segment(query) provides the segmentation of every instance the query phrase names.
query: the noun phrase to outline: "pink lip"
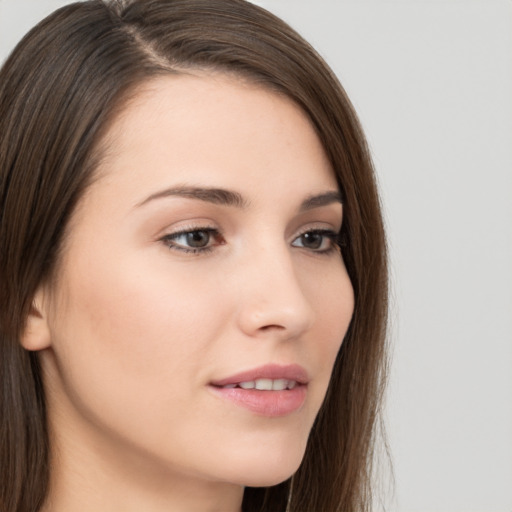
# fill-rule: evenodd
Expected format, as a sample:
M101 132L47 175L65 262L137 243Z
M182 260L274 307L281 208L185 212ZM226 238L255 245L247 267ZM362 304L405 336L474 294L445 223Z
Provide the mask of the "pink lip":
M297 365L267 365L244 372L210 383L210 390L222 398L261 416L272 417L280 417L288 415L300 409L305 402L309 378L305 369ZM293 388L280 391L267 391L234 387L227 388L222 386L236 385L242 382L252 381L263 378L272 380L283 379L296 381L297 385Z
M243 372L212 382L211 385L218 387L265 378L268 379L282 379L293 380L301 384L306 384L309 380L308 374L304 368L298 365L284 365L270 364Z

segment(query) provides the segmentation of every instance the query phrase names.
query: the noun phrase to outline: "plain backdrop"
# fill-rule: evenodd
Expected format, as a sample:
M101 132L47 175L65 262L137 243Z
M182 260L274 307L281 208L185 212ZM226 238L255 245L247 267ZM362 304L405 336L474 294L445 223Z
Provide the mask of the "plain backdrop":
M391 340L395 349L387 404L387 419L395 476L395 493L386 497L386 510L404 512L512 512L512 2L508 0L257 0L260 4L284 18L311 42L335 70L356 107L368 137L379 178L389 235L392 279ZM0 0L0 61L4 59L20 37L44 15L69 1L49 0Z

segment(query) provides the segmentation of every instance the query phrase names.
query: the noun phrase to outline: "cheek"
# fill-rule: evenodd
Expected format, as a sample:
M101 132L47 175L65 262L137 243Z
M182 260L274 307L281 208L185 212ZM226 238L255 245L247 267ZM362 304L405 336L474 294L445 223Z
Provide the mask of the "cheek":
M155 296L153 292L132 282L124 281L103 292L97 289L90 290L85 287L74 295L74 303L66 310L67 318L63 329L57 328L55 349L69 359L82 367L88 365L87 371L93 371L100 376L107 374L116 375L119 381L127 385L132 381L140 383L140 379L154 379L158 376L173 375L190 365L194 366L194 358L190 356L201 349L202 341L194 335L194 328L199 320L194 311L187 310L179 300L171 302L168 297Z
M320 371L323 388L322 392L325 393L331 376L333 366L351 321L354 310L354 295L353 288L345 268L343 264L332 267L326 266L323 273L315 273L321 280L317 282L310 280L307 285L311 303L314 304L316 321L312 336L314 340L309 347L310 351L308 355L309 359L315 362Z
M52 343L58 370L66 392L83 409L109 411L118 415L131 413L122 409L122 404L130 403L140 408L139 415L157 415L173 409L164 404L186 400L188 392L184 382L194 382L202 367L207 365L209 337L215 335L221 324L212 300L196 286L186 287L178 275L163 273L158 269L142 269L133 261L115 259L101 258L93 265L91 260L76 258L74 266L70 266L63 280L67 284L58 301L61 306L52 322Z
M66 277L67 287L58 300L62 307L53 325L54 385L46 388L57 391L51 402L55 428L63 432L73 429L77 436L88 439L91 435L108 452L110 446L124 446L126 455L141 455L148 461L195 468L204 457L219 438L210 437L205 428L205 416L213 424L222 425L222 418L204 391L205 369L211 368L218 354L215 350L215 339L224 339L225 313L229 308L219 296L214 302L207 290L212 284L206 280L186 278L183 272L173 273L154 267L137 273L135 262L112 265L104 261L104 265L94 267L83 280L78 263ZM232 431L221 438L228 447L233 435ZM218 453L210 463L211 467L217 467ZM189 442L191 438L198 439L197 446Z

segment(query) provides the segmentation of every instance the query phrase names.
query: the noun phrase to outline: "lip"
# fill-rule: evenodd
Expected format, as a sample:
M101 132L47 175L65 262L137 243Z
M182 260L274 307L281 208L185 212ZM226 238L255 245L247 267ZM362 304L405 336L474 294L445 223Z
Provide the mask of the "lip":
M293 380L300 384L306 385L309 381L309 377L307 372L302 366L294 364L287 365L269 364L233 375L222 379L211 382L211 386L220 387L235 384L242 382L253 381L259 379L273 379L271 380L282 379Z
M209 388L216 395L236 406L247 410L260 416L271 418L287 416L300 409L306 400L309 378L305 369L298 365L267 365L233 375L210 383ZM283 379L296 381L297 385L292 389L267 391L252 389L244 389L237 387L228 388L223 386L235 385L242 382L253 381L258 379Z

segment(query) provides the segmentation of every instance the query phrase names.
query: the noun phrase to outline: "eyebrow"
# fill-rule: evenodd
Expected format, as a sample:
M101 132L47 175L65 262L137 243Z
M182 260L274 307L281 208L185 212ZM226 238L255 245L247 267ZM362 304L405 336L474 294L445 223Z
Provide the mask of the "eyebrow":
M341 192L337 190L329 191L319 194L310 196L303 201L299 209L300 212L304 212L312 209L330 205L330 204L337 203L343 204Z
M241 194L237 192L219 188L200 187L190 186L177 186L160 191L151 195L141 202L136 205L136 207L142 206L154 200L170 197L178 197L189 198L224 206L230 206L243 209L248 207L249 203ZM300 205L299 211L302 212L336 203L343 204L342 196L340 192L335 190L309 196Z
M217 188L186 186L176 186L178 187L169 188L151 195L147 198L137 205L137 207L144 205L153 200L163 198L176 196L186 198L194 199L224 206L231 206L239 208L245 208L249 205L240 193L228 190Z

